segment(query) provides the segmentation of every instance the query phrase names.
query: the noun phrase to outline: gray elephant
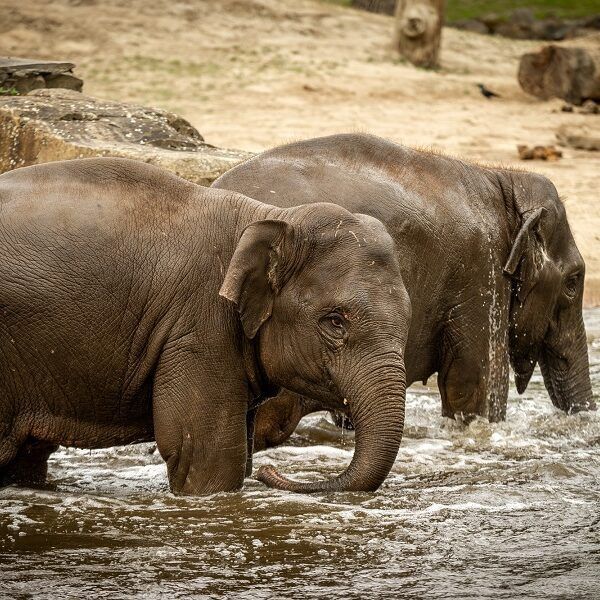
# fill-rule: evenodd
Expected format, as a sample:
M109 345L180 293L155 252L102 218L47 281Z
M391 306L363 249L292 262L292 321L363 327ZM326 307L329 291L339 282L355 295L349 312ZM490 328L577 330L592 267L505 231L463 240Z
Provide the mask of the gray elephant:
M240 489L248 468L248 448L255 405L282 387L317 399L325 408L349 410L356 426L356 451L347 471L331 480L306 484L288 481L267 467L258 476L269 485L301 491L374 490L382 483L393 463L402 437L405 389L404 351L411 307L390 236L373 217L354 215L337 205L319 203L287 209L272 207L233 192L202 188L160 169L129 160L105 158L59 162L19 169L0 175L0 479L4 483L37 483L45 481L48 455L59 445L96 448L155 439L167 466L171 491L190 495Z
M412 313L405 360L408 384L427 379L437 371L443 415L482 415L495 422L505 418L510 360L519 394L525 390L538 361L553 404L568 413L595 408L591 388L585 330L581 313L585 265L571 234L563 206L552 183L545 177L517 170L488 168L426 151L417 151L370 135L337 135L295 143L269 150L228 171L214 183L214 187L230 189L284 207L322 201L340 201L351 212L369 214L383 222L393 237L404 283L411 299ZM259 409L256 445L258 449L283 442L303 415L319 408L313 402L284 394Z

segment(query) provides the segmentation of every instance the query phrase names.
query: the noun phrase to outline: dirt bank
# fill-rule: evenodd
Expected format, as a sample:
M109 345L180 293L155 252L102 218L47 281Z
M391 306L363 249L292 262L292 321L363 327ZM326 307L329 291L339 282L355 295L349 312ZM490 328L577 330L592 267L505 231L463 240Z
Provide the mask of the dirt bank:
M523 94L515 77L519 55L539 46L539 42L524 42L445 29L441 71L418 70L397 60L389 49L392 19L310 0L207 0L203 1L135 0L125 3L115 0L20 0L0 0L1 53L72 61L78 65L76 73L84 79L86 94L158 106L181 114L193 123L209 142L225 147L259 150L294 139L347 131L366 131L412 145L431 146L469 158L512 164L517 163L516 144L553 144L556 129L563 124L600 123L600 117L559 112L560 102L540 102ZM587 264L586 304L600 304L600 154L565 148L563 160L551 163L519 163L552 178L565 201L575 236ZM475 87L481 81L502 96L499 100L486 100ZM600 36L575 43L600 44Z

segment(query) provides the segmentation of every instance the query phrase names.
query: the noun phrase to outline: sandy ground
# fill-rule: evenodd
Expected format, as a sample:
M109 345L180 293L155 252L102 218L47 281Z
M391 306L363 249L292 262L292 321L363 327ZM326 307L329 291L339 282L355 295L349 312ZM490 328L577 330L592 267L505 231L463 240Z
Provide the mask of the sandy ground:
M561 101L540 102L521 91L515 77L520 54L538 46L540 42L520 42L445 29L440 71L421 70L399 61L389 47L393 19L309 0L42 0L0 0L0 54L75 61L87 94L168 108L188 118L212 144L256 151L291 140L339 132L358 131L374 133L410 145L430 146L468 158L523 166L551 177L565 201L575 237L587 264L586 304L600 304L600 153L564 149L564 159L551 163L517 161L516 144L554 144L556 128L565 123L586 123L600 129L600 117L559 112ZM475 86L480 81L503 96L498 100L485 100ZM585 44L600 44L600 37L586 39Z

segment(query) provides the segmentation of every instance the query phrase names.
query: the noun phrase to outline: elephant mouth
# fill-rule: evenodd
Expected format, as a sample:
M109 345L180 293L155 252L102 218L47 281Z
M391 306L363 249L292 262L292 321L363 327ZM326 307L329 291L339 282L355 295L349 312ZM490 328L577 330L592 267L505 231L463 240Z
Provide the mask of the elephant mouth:
M530 381L538 361L537 352L534 359L530 352L529 354L521 356L511 356L511 363L514 373L514 379L518 394L520 395L524 393Z
M355 431L355 427L353 422L350 416L346 412L338 410L331 410L330 413L334 423L337 427L343 430L348 431Z

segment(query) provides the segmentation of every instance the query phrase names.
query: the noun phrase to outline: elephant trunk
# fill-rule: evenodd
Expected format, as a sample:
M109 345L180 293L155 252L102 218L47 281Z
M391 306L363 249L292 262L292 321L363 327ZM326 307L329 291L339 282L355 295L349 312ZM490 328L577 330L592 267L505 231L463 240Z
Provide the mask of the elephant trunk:
M572 329L565 339L561 339L558 345L543 345L539 360L541 370L546 388L554 405L569 414L575 413L583 410L595 410L596 406L592 396L592 391L589 370L589 362L585 330L582 317L576 327Z
M404 366L402 360L395 360L392 366L388 363L384 366L368 368L369 376L364 378L365 369L361 369L360 376L355 379L361 382L352 388L354 393L347 396L351 415L355 428L355 453L349 466L342 474L329 480L311 483L304 483L293 481L281 475L272 467L260 467L256 478L271 487L283 490L305 493L335 491L374 491L382 484L392 467L400 445L403 434L406 380Z

